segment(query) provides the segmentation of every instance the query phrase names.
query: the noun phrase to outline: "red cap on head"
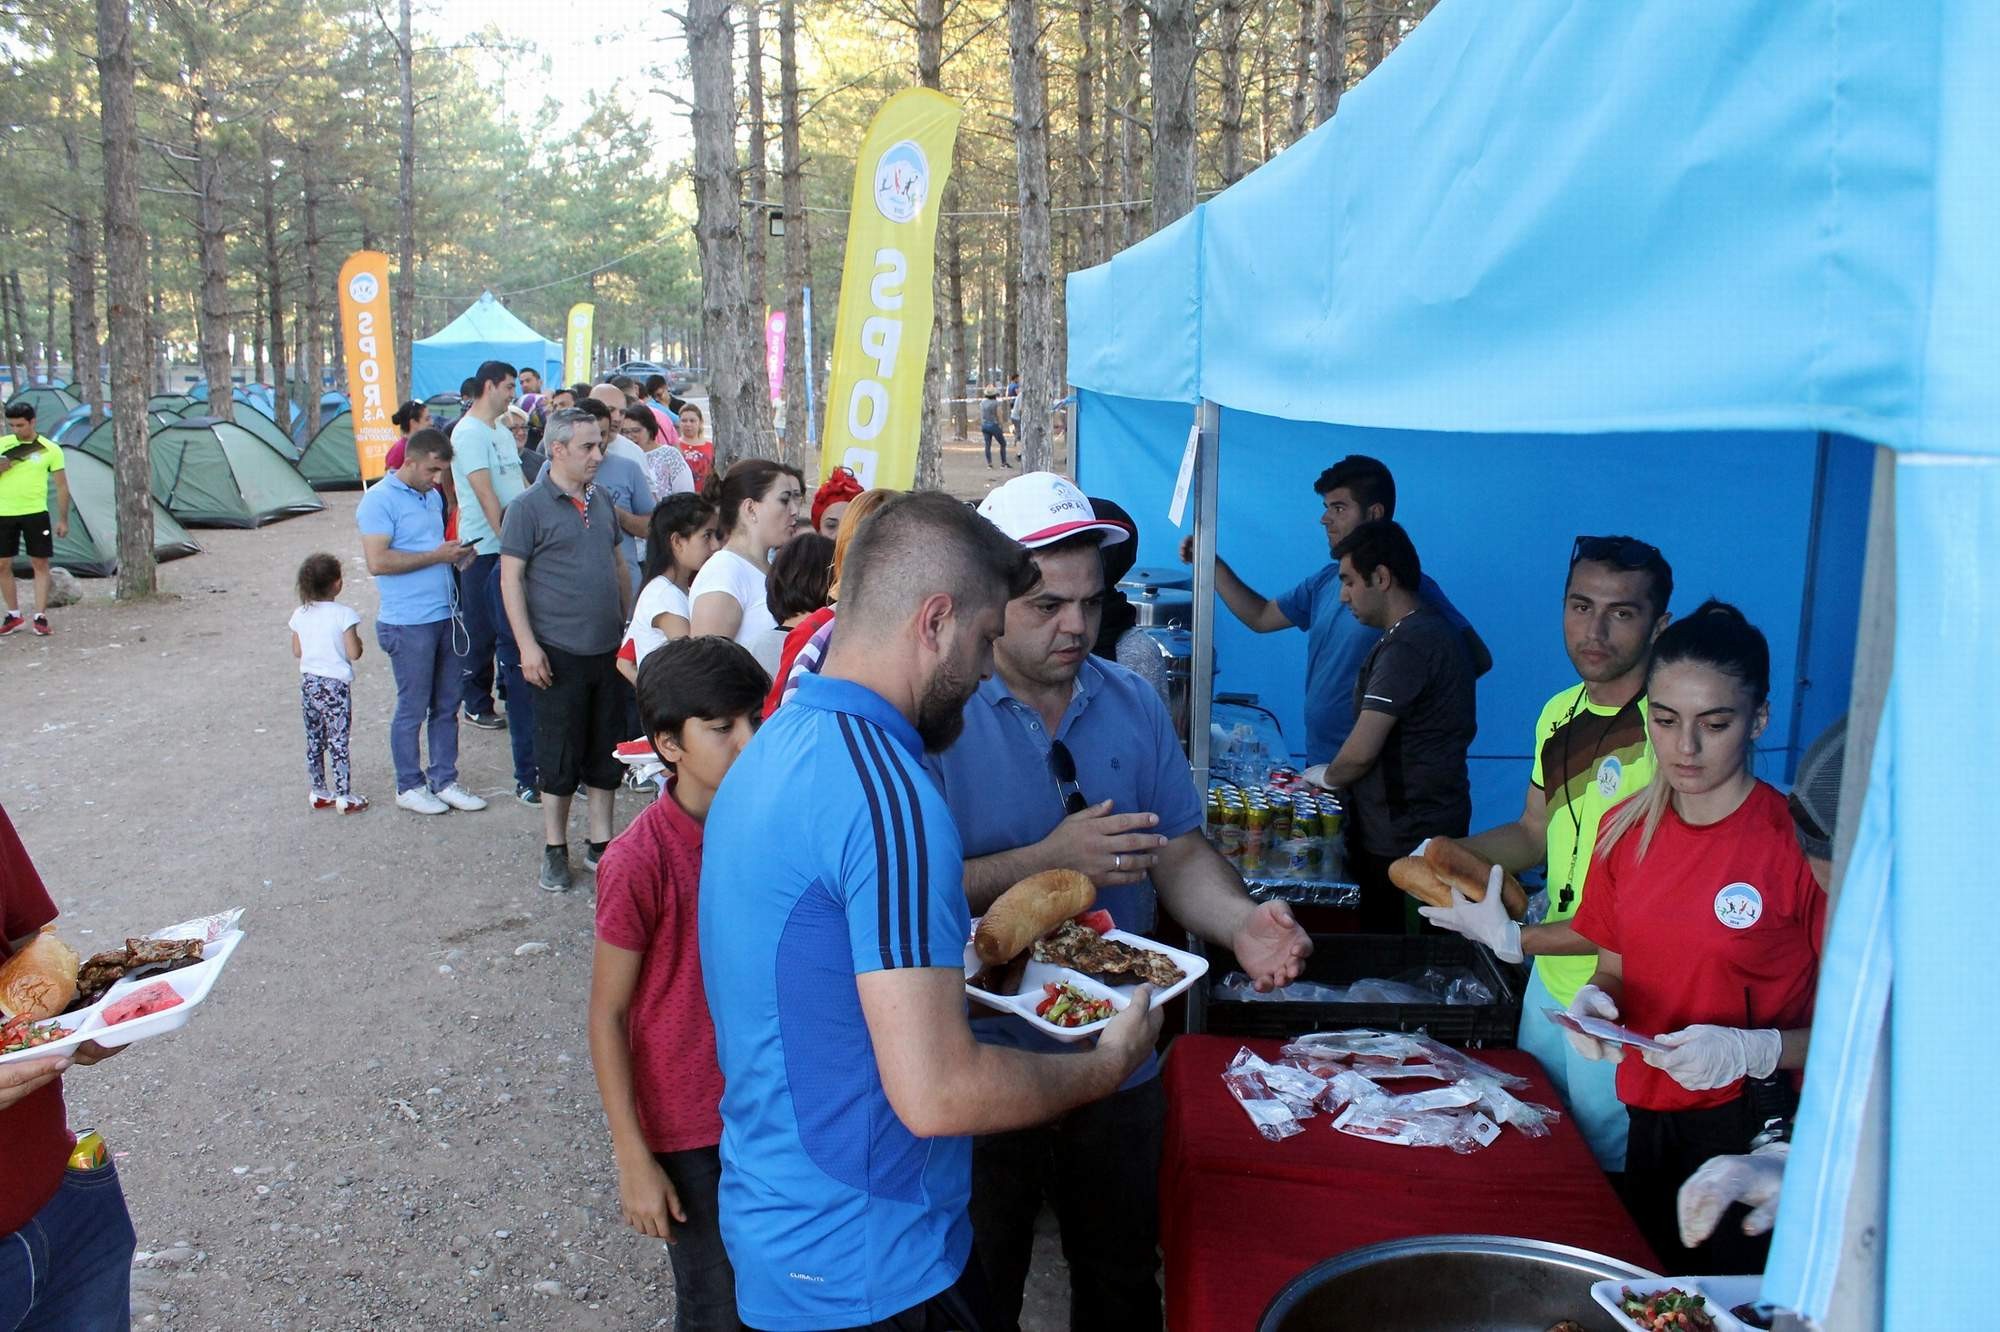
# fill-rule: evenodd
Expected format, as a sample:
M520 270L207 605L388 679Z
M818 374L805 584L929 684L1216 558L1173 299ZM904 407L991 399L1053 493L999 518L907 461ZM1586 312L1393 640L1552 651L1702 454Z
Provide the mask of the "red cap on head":
M812 527L817 530L826 509L834 504L851 501L862 493L863 488L851 469L839 466L828 477L815 494L810 510Z

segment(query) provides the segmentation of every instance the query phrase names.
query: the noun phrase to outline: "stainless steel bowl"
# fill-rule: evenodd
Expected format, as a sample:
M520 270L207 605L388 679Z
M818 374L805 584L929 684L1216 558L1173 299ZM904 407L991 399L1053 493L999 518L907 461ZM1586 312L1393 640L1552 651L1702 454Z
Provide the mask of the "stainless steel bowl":
M1393 1241L1356 1249L1319 1263L1288 1283L1265 1311L1257 1332L1544 1332L1565 1318L1592 1332L1619 1332L1619 1325L1591 1299L1590 1286L1598 1280L1651 1278L1651 1273L1600 1254L1547 1242L1496 1236L1448 1235Z

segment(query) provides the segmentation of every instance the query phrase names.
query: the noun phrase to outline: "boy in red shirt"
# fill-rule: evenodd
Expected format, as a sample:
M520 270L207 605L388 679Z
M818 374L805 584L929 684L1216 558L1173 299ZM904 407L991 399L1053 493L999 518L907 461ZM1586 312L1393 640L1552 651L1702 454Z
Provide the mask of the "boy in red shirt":
M769 680L750 653L731 640L710 636L672 640L648 655L637 676L637 698L643 726L660 756L675 771L663 794L607 847L597 870L596 944L589 1011L589 1040L612 1141L622 1215L637 1232L669 1241L676 1289L676 1328L738 1328L733 1272L722 1243L717 1212L722 1082L700 968L697 909L703 823L721 780L756 730Z

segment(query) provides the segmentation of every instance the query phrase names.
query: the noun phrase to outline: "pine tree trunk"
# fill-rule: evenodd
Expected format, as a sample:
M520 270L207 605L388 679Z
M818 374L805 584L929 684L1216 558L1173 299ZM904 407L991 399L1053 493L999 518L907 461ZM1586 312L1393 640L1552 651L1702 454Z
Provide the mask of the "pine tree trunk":
M1365 73L1371 71L1379 65L1391 47L1391 31L1395 23L1396 0L1372 0L1365 47Z
M1097 54L1094 43L1094 18L1091 0L1076 0L1078 54L1074 69L1076 116L1074 155L1079 209L1077 213L1078 267L1087 267L1101 262L1103 257L1099 239L1102 233L1102 219L1096 207L1102 198L1092 156L1095 145L1095 111L1094 98Z
M0 274L0 356L4 356L10 388L7 396L9 400L28 386L23 379L16 345L11 293L4 276Z
M1001 294L1003 305L1000 330L1001 343L994 365L1003 382L1018 375L1020 368L1020 295L1019 220L1016 216L1011 226L1004 227L1004 260Z
M1046 471L1050 464L1050 390L1055 382L1050 343L1052 316L1047 92L1036 0L1008 0L1009 41L1015 123L1020 249L1018 269L1019 316L1010 307L1010 319L1018 318L1020 391L1019 404L1020 426L1016 441L1023 471Z
M392 314L395 343L394 354L402 392L391 395L406 399L410 394L415 294L414 290L415 244L414 164L415 160L415 104L413 86L413 48L411 0L401 0L397 49L400 84L400 108L397 206L399 234L399 254Z
M318 182L309 153L304 156L303 170L304 244L304 285L302 354L307 400L304 405L307 441L316 435L322 423L321 414L324 355L324 310L319 268L321 239L318 228Z
M965 398L976 395L976 371L970 364L965 312L963 255L960 219L955 216L947 219L945 255L949 347L953 364L952 383L952 419L954 436L962 441L970 437L969 415Z
M71 335L71 356L82 402L91 409L89 419L93 429L103 418L103 394L100 372L100 331L96 311L97 293L93 219L81 210L68 217L68 275ZM77 127L65 119L63 133L64 162L73 177L80 178L83 171Z
M30 383L41 377L41 365L35 330L31 321L23 287L18 270L14 268L9 274L15 308L16 325L20 331L23 347L23 364L25 379Z
M1153 109L1153 181L1152 230L1156 232L1191 211L1195 203L1196 68L1198 13L1195 0L1156 0L1152 9L1151 82Z
M188 73L192 102L190 128L197 160L197 187L195 236L200 273L199 358L208 385L208 413L225 420L234 420L229 324L230 318L227 222L223 210L220 152L204 68L191 54Z
M746 113L748 121L748 159L746 183L749 198L759 202L749 210L746 243L748 297L753 317L762 325L768 302L767 268L768 212L762 201L767 200L767 138L761 21L761 0L744 0L746 63Z
M1245 22L1244 0L1221 0L1220 13L1219 55L1221 64L1220 85L1220 162L1222 182L1225 188L1233 184L1245 174L1242 141L1246 102L1242 66L1241 40Z
M142 246L145 259L145 279L148 301L144 329L145 345L153 364L152 384L154 393L167 393L169 372L164 329L163 295L156 280L155 258L159 242L155 239ZM107 239L107 266L109 262L110 252Z
M1314 30L1316 25L1316 0L1299 0L1297 24L1294 45L1294 79L1291 98L1288 144L1303 138L1308 126L1312 78L1311 63Z
M1258 131L1260 163L1269 161L1273 154L1274 138L1273 127L1275 118L1272 70L1271 66L1272 46L1271 17L1273 0L1260 0L1260 40L1256 42L1258 71L1259 99Z
M1120 6L1112 0L1104 0L1100 7L1102 17L1099 38L1098 79L1100 115L1097 176L1101 206L1097 214L1097 228L1101 259L1108 260L1122 245L1122 227L1114 225L1114 215L1109 205L1122 196L1115 196L1119 114L1118 116L1116 73L1118 66L1117 22Z
M1129 247L1141 239L1140 204L1142 169L1139 112L1141 94L1138 57L1140 42L1139 23L1141 8L1137 0L1123 0L1120 11L1120 98L1119 180L1121 201L1122 247Z
M945 382L941 341L936 332L946 323L946 303L941 274L933 267L933 329L925 349L925 368L919 417L919 434L915 486L919 490L943 489L942 448L939 426L939 405ZM940 90L943 53L944 0L915 0L916 38L919 85ZM950 211L956 192L949 190L940 208Z
M49 377L53 382L58 379L56 372L58 359L55 310L56 304L56 280L53 266L49 266L44 269L46 303L44 308L45 322L45 352L48 359Z
M812 446L817 433L809 409L806 385L810 369L803 292L811 280L810 232L803 176L797 49L796 0L779 0L782 201L785 218L785 270L786 352L783 393L786 406L785 458L812 477L819 463Z
M684 22L692 85L698 246L702 272L703 341L711 402L711 433L719 469L740 458L765 455L771 432L768 391L762 387L761 339L753 338L745 275L739 165L736 147L733 43L726 0L689 0Z
M118 555L117 596L125 601L152 595L156 587L145 363L146 240L140 215L137 118L134 104L136 72L131 37L130 0L95 0L105 204L106 293L114 441Z
M268 130L260 136L261 176L261 213L268 326L268 341L274 416L281 431L290 434L288 376L284 315L285 301L284 272L281 266L278 239L275 178L272 164L275 147L269 139Z
M1320 7L1315 32L1314 125L1324 124L1335 116L1345 82L1346 34L1345 0L1319 0Z

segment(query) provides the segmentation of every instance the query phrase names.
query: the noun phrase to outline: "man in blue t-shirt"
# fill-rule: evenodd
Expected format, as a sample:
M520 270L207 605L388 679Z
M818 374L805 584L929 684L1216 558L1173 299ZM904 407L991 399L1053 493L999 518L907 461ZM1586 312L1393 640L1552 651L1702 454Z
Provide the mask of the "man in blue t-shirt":
M1306 763L1327 763L1338 753L1354 724L1353 687L1362 664L1382 634L1360 623L1342 602L1337 558L1277 598L1266 598L1243 582L1219 555L1216 561L1216 588L1232 612L1250 629L1263 634L1297 626L1309 633L1304 705ZM1364 522L1395 517L1396 487L1387 465L1369 456L1350 455L1323 471L1313 486L1323 505L1321 520L1329 552ZM1436 607L1463 636L1477 676L1485 674L1493 664L1483 640L1427 574L1419 591L1423 603ZM1192 537L1183 540L1182 560L1192 562Z
M929 761L965 849L965 891L976 914L1019 879L1047 869L1073 869L1090 875L1117 928L1139 934L1154 928L1157 897L1185 929L1234 952L1242 968L1263 988L1295 980L1312 945L1284 903L1253 904L1240 877L1203 837L1203 806L1167 710L1149 684L1118 664L1093 657L1106 588L1102 547L1131 539L1124 525L1097 516L1089 499L1061 476L1041 471L1018 477L990 492L978 511L1033 554L1041 579L1006 608L1004 635L994 647L995 672L967 702L961 738ZM1160 1327L1157 1185L1164 1125L1164 1095L1151 1058L1116 1093L1051 1121L975 1139L971 1210L975 1244L1001 1316L996 1332L1017 1329L1038 1214L1046 1200L1059 1221L1071 1288L1069 1327L1143 1332ZM1080 1048L1043 1038L1020 1020L998 1016L973 1023L980 1041L1059 1054Z
M1006 603L1036 576L1026 552L950 496L921 492L889 500L857 531L843 568L840 626L820 675L810 678L749 744L719 789L707 823L699 909L702 969L724 1080L720 1221L745 1325L774 1332L859 1328L988 1330L994 1323L968 1217L973 1136L1029 1127L1111 1094L1149 1055L1161 1025L1143 990L1086 1052L1054 1057L975 1041L967 1019L963 961L970 931L958 833L921 760L958 736L966 701L990 667Z

